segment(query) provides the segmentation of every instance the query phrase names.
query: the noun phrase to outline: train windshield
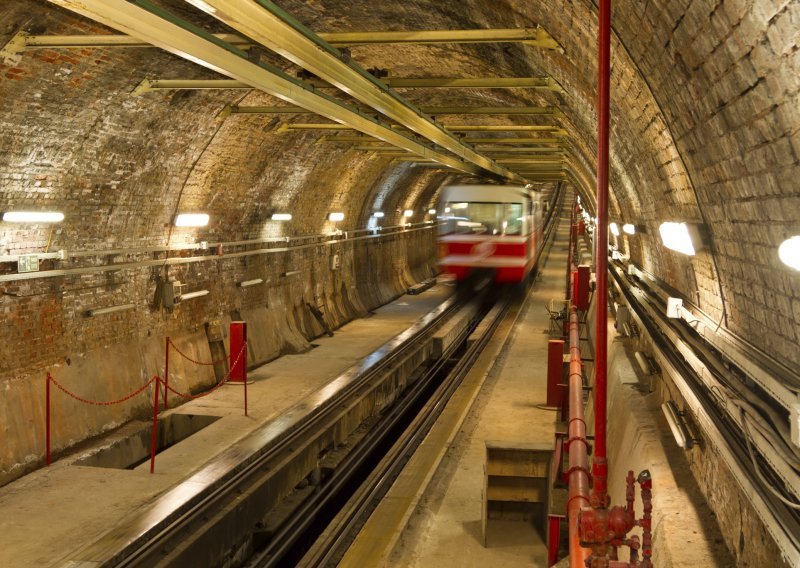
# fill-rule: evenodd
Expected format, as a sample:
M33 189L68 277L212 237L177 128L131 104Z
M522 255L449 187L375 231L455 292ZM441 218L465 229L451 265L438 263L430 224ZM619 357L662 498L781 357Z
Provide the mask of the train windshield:
M447 202L444 207L443 214L440 218L440 233L445 235L450 234L471 234L507 236L523 234L523 205L519 203L456 202Z

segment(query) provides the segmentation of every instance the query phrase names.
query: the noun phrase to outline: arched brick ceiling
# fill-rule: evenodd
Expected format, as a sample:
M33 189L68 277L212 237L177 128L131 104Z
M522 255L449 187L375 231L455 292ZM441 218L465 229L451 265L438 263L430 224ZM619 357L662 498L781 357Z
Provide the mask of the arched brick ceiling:
M622 0L614 2L612 48L611 219L636 224L647 230L620 243L641 266L699 303L702 309L783 362L799 364L800 278L781 264L775 252L782 239L800 232L800 197L797 183L800 121L798 36L800 1ZM353 227L363 226L377 199L387 211L408 207L426 208L449 173L397 163L341 145L315 143L324 132L281 132L279 122L308 121L308 117L232 116L220 123L214 116L226 103L271 104L276 101L265 94L230 91L149 94L135 99L129 93L142 78L212 78L212 73L155 49L26 53L18 71L2 67L0 122L3 199L14 204L57 203L70 214L60 237L70 248L166 242L171 217L176 209L199 208L212 213L211 238L250 238L262 235L269 212L289 207L298 222L279 230L302 234L325 230L328 210L343 209ZM406 90L403 95L418 104L561 105L564 119L513 117L441 118L444 123L493 123L560 124L570 132L569 148L582 192L594 190L596 66L596 6L588 0L529 1L499 0L377 2L373 0L286 0L278 3L315 31L349 31L544 26L564 48L564 54L516 44L441 46L364 46L351 48L361 66L387 68L396 76L529 76L550 73L566 88L566 95L520 90ZM20 27L51 33L78 33L103 29L39 0L21 0L2 6L2 42ZM691 259L662 248L657 225L667 220L705 222L710 246ZM210 21L177 0L160 1L201 23ZM26 243L41 247L47 234L31 234Z

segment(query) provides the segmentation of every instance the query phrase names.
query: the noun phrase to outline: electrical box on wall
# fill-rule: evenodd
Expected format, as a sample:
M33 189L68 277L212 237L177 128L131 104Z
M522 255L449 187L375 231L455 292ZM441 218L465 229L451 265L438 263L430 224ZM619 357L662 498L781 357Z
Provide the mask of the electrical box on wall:
M330 258L330 269L332 270L336 270L340 269L341 265L341 257L339 253L333 253Z
M20 255L18 258L18 265L17 269L19 273L35 272L39 270L39 259L37 255L34 254L30 255Z
M163 307L168 308L172 308L181 301L181 288L183 285L180 281L164 280L161 284L160 294Z
M670 318L681 318L682 303L682 299L677 298L669 297L667 303L667 316Z

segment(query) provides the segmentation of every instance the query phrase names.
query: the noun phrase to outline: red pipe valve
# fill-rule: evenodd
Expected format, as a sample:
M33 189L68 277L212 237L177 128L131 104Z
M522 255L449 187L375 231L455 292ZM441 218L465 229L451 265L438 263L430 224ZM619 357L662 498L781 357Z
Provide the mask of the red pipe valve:
M652 480L649 470L644 470L635 479L631 470L627 477L626 506L602 507L595 508L583 507L578 518L578 528L581 546L592 549L592 554L586 561L587 568L622 567L651 568L652 544L651 526L652 498ZM640 486L644 513L642 519L636 519L634 512L634 499L635 485L638 481ZM628 546L630 550L630 562L617 562L617 549L621 546ZM638 536L626 536L636 525L642 528L641 544ZM638 558L640 548L642 553L642 560Z

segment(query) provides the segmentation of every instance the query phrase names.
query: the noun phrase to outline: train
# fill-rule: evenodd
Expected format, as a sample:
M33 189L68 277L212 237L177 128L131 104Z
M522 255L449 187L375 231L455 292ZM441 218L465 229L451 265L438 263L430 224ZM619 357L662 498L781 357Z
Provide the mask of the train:
M494 282L500 284L517 284L525 282L534 270L543 242L544 207L548 204L539 194L524 186L514 185L452 185L442 188L439 201L438 263L442 273L450 276L460 283L480 273L491 274Z

